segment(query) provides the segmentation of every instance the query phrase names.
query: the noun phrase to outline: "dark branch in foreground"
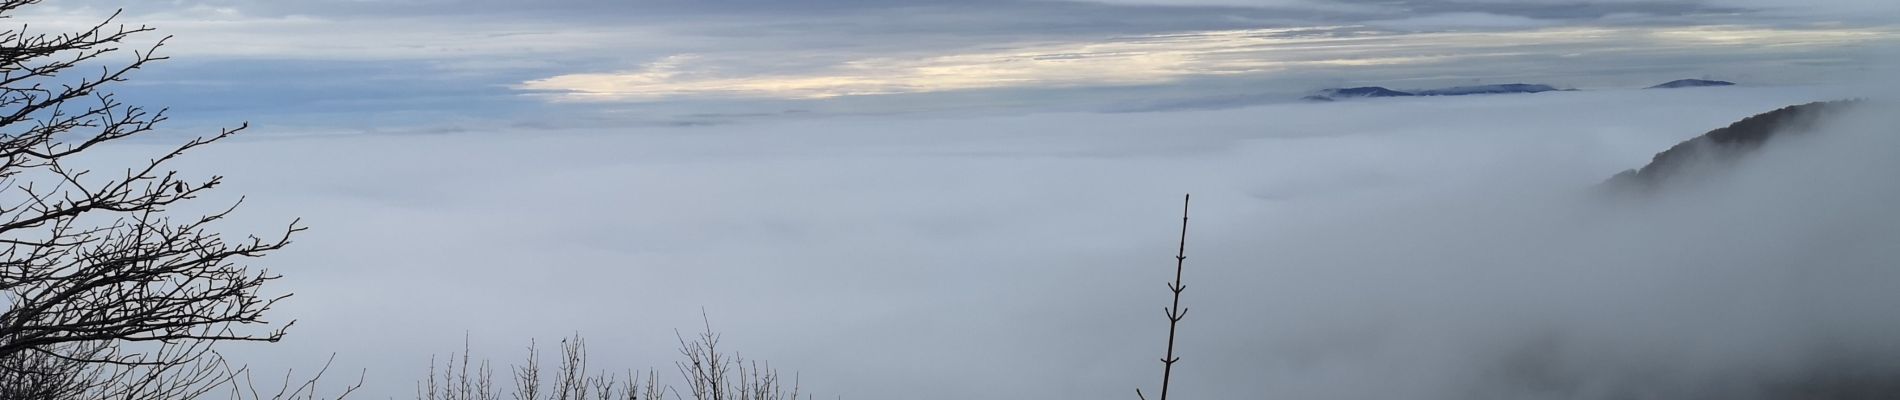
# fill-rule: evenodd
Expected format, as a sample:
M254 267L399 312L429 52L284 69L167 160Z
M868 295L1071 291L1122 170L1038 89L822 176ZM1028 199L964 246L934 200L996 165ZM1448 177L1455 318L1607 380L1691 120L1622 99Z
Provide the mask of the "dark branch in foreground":
M1169 323L1169 330L1166 353L1160 361L1164 363L1163 382L1159 400L1166 400L1169 392L1172 368L1176 362L1180 361L1179 357L1174 356L1174 346L1178 324L1185 316L1187 309L1181 306L1181 295L1186 286L1182 283L1185 257L1185 247L1188 225L1188 209L1191 199L1191 195L1184 195L1181 230L1178 245L1176 259L1176 272L1174 281L1167 286L1172 293L1172 305L1164 310ZM1138 387L1136 391L1139 399L1146 400L1145 396Z
M165 111L124 104L107 90L149 64L167 59L156 55L166 37L123 52L121 48L152 28L118 25L116 15L76 32L32 33L27 26L0 29L0 303L0 399L191 399L249 379L243 368L234 368L212 348L223 341L279 341L293 321L273 325L264 315L289 294L265 294L263 287L279 276L244 266L242 262L282 249L301 228L293 222L277 235L231 240L212 227L231 214L237 204L206 214L171 212L170 207L194 200L221 184L220 176L194 180L169 169L170 162L198 148L239 134L244 126L187 141L147 159L108 167L92 151L106 144L150 133L167 118ZM39 0L0 0L0 22L22 8ZM276 398L310 398L312 390L280 391ZM129 60L114 62L108 56L129 55Z

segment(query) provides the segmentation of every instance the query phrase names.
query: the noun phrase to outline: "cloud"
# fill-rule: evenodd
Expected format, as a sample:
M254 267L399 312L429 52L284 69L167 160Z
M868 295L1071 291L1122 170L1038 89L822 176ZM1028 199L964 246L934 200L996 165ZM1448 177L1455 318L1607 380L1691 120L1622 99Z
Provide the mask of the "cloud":
M1685 2L1441 1L1371 2L1270 2L1241 7L1162 2L1107 3L1052 1L829 1L789 6L754 2L617 2L582 0L528 3L495 1L287 2L195 0L133 4L121 21L150 24L177 36L165 53L192 67L174 69L164 80L212 84L225 89L215 97L189 97L212 85L143 86L153 102L212 103L227 98L231 110L266 104L334 110L387 126L492 120L495 103L545 110L532 118L613 123L701 123L698 114L781 114L790 109L832 114L990 110L1004 112L1123 109L1132 102L1206 103L1205 98L1290 98L1321 87L1347 85L1437 86L1523 81L1587 88L1641 86L1688 76L1719 76L1759 84L1818 84L1868 68L1892 41L1877 20L1829 24L1830 17L1777 14ZM116 3L79 0L35 5L18 17L40 31L81 26L109 14ZM342 89L362 87L420 100L386 111ZM259 116L260 122L347 125L358 118L302 118L292 121ZM451 99L480 91L482 107L459 109ZM1694 35L1740 35L1753 42L1704 40ZM520 100L493 100L496 91L516 90ZM222 73L282 68L279 74Z
M1488 14L1543 19L1555 21L1572 20L1590 20L1617 14L1637 14L1658 17L1677 16L1720 12L1729 13L1749 11L1721 2L1710 2L1679 0L1618 0L1600 1L1566 0L1356 0L1330 1L1270 0L1096 0L1103 3L1178 6L1206 6L1210 5L1242 7L1306 9L1324 10L1357 14L1364 19L1381 19L1407 15L1434 14Z
M1810 20L1852 21L1880 23L1892 23L1891 16L1893 12L1900 11L1900 5L1893 2L1874 0L1827 0L1805 1L1769 0L1736 0L1723 2L1738 6L1755 8L1761 10L1766 14Z
M1045 0L1049 1L1066 1L1128 6L1200 7L1228 7L1312 10L1331 12L1357 14L1373 14L1390 12L1396 10L1383 5L1367 4L1356 4L1349 2L1314 0Z
M313 229L289 250L257 262L287 276L279 289L298 294L273 312L300 320L285 344L234 347L230 353L266 371L310 367L336 351L339 372L368 368L369 396L405 396L432 354L460 351L465 332L477 353L512 361L529 339L587 334L598 369L668 367L673 328L693 328L703 306L734 348L800 374L808 392L857 398L1110 397L1155 379L1165 293L1180 193L1194 192L1198 201L1188 260L1189 305L1175 387L1182 396L1343 398L1407 392L1428 400L1458 389L1513 390L1511 372L1572 371L1586 382L1612 384L1626 367L1677 383L1696 383L1695 374L1768 373L1801 365L1776 358L1834 354L1800 350L1818 336L1788 329L1789 309L1828 310L1807 326L1863 350L1890 343L1891 312L1849 300L1890 296L1882 250L1896 222L1854 193L1890 187L1837 175L1870 159L1836 147L1796 151L1733 184L1643 207L1605 208L1588 200L1586 188L1692 135L1780 105L1859 94L1824 89L1740 88L1552 93L1552 95L1275 105L1231 110L1132 114L1051 114L971 118L853 117L680 128L618 127L594 130L527 130L488 126L448 135L257 136L208 148L181 164L189 175L225 174L227 199L249 195L233 232L259 231L300 216ZM110 149L131 160L158 148L130 145ZM1817 166L1814 154L1839 156L1842 164ZM1895 148L1852 141L1864 153Z
M1525 17L1482 13L1463 12L1457 13L1433 14L1401 19L1368 22L1367 25L1392 29L1411 30L1436 30L1477 28L1488 29L1532 28L1548 26L1553 22Z
M422 61L432 63L443 72L454 73L472 70L541 68L550 65L588 65L588 60L616 60L616 56L638 57L688 46L705 46L704 38L678 33L681 24L658 17L628 17L612 23L577 23L556 18L502 18L488 14L415 15L411 14L285 13L254 4L180 4L161 7L134 7L116 18L117 23L154 27L157 32L134 39L143 44L171 36L164 54L195 61L274 61L295 60L318 62L342 61L398 64ZM66 32L89 27L120 11L114 7L60 2L26 7L10 17L29 22L32 31L46 33ZM699 20L697 25L722 25Z
M1781 23L1849 22L1879 24L1891 23L1890 14L1900 9L1894 2L1879 0L1833 0L1811 1L1781 0L1352 0L1330 1L1270 0L1094 0L1106 4L1165 6L1215 6L1261 8L1327 10L1352 15L1356 22L1437 14L1488 14L1538 19L1551 23L1573 23L1616 18L1659 23L1707 22L1712 19L1726 22Z
M1891 30L1868 28L1828 28L1786 29L1740 26L1702 26L1675 28L1549 28L1506 31L1412 33L1345 27L1216 31L1115 38L1085 42L994 45L964 52L850 59L814 71L794 74L734 70L694 55L672 56L629 72L568 74L523 82L521 89L552 93L558 99L584 101L643 101L698 97L826 98L841 96L939 92L981 89L1158 84L1195 77L1263 75L1309 70L1338 71L1386 67L1415 68L1421 64L1453 63L1482 58L1509 57L1527 52L1658 51L1705 52L1727 47L1813 49L1889 42L1896 36ZM1416 19L1389 23L1412 26L1457 24L1514 27L1524 20L1484 16L1448 16L1437 19Z
M802 75L723 76L697 73L691 56L672 56L633 72L608 74L572 74L524 82L520 88L561 93L563 98L579 100L653 100L676 96L721 95L740 97L818 98L853 95L932 92L987 88L1151 84L1191 75L1238 74L1305 66L1354 66L1420 62L1425 60L1400 57L1310 57L1303 59L1262 60L1233 57L1226 53L1264 50L1267 46L1307 44L1327 47L1332 40L1323 36L1331 29L1265 30L1267 29L1128 38L1091 43L1066 43L1034 45L981 52L910 57L881 57L850 60L818 73Z
M301 320L289 343L231 348L263 370L311 366L337 351L340 370L369 369L369 396L406 396L431 354L459 351L465 333L479 353L510 360L527 338L588 334L603 369L667 367L673 328L694 327L703 306L738 349L796 371L813 392L865 398L1113 398L1154 377L1161 289L1172 250L1176 193L1194 192L1200 200L1190 255L1190 307L1177 386L1183 396L1211 398L1618 398L1629 393L1733 398L1894 368L1893 266L1892 159L1891 118L1875 114L1737 168L1735 175L1642 204L1603 205L1583 189L1690 135L1784 104L1868 94L1867 90L1763 87L1273 105L1229 110L1122 114L1058 113L1125 99L1254 102L1278 90L1357 82L1419 87L1476 79L1557 79L1609 85L1728 73L1749 84L1840 81L1894 44L1882 2L1836 2L1812 11L1795 3L1384 1L1345 4L1156 2L618 2L216 2L133 14L180 36L175 55L204 62L161 74L144 101L236 110L219 118L288 109L250 138L213 147L186 162L188 172L229 176L228 196L251 195L234 232L262 231L299 216L315 227L290 250L264 260L298 296L276 311ZM670 121L799 115L744 124L674 127L629 123L620 116L660 113ZM38 27L77 26L104 14L104 8L65 7L27 16ZM351 124L369 135L297 135L284 123ZM551 113L511 97L516 88L561 101ZM109 148L130 160L157 148L134 144ZM942 114L862 116L923 108Z

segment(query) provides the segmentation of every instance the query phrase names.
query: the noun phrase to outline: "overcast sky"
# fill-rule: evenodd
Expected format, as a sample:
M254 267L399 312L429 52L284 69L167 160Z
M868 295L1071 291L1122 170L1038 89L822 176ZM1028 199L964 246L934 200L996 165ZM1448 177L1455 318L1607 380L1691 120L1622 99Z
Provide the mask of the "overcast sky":
M69 0L34 7L19 19L45 30L94 21L120 7L128 9L121 21L153 25L177 37L168 53L178 59L144 74L129 94L178 107L194 119L248 120L286 132L435 132L488 129L497 126L576 127L631 124L702 124L823 115L925 112L993 113L1118 110L1291 98L1308 91L1349 84L1417 88L1458 84L1527 82L1585 89L1642 86L1680 78L1719 78L1761 86L1853 80L1896 46L1895 3L1881 0L1589 1L1547 0L1115 0L1093 1L1001 0L759 0L343 1L182 0L159 2Z

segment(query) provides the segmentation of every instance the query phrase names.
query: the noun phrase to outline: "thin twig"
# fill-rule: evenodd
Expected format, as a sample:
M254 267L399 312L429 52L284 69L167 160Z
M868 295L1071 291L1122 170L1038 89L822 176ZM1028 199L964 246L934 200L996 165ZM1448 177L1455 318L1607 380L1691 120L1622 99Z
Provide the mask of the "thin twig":
M1172 305L1164 310L1169 323L1169 332L1166 352L1161 361L1164 365L1163 380L1159 400L1166 400L1170 389L1172 366L1181 359L1174 355L1175 342L1178 324L1185 316L1188 309L1181 307L1181 295L1185 288L1182 278L1184 269L1185 253L1185 246L1187 235L1191 194L1184 196L1182 222L1176 258L1176 272L1174 281L1167 286L1172 293ZM1145 396L1137 387L1137 396L1142 400L1146 400Z

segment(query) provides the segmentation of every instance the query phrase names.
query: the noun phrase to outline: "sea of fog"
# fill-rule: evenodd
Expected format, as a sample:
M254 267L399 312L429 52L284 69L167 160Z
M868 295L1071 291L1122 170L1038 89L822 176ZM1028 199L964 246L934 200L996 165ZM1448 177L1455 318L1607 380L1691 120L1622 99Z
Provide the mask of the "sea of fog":
M672 378L676 329L691 333L706 314L731 348L800 377L807 392L848 399L1125 399L1157 387L1182 193L1195 198L1174 396L1201 399L1489 399L1748 398L1900 371L1900 314L1889 309L1900 292L1897 150L1889 113L1861 113L1829 134L1779 145L1725 174L1637 200L1601 196L1592 186L1687 138L1776 107L1854 94L1832 88L1733 88L1605 91L1268 105L1224 110L1110 114L1082 113L979 117L833 117L694 127L581 130L497 130L434 135L287 136L265 127L180 161L188 174L223 174L229 183L209 205L249 196L228 231L270 233L295 217L311 228L289 248L253 264L284 275L275 290L296 293L272 314L297 323L284 343L234 345L228 353L264 372L314 369L334 352L333 385L368 377L362 398L411 397L434 356L472 347L478 356L515 362L532 338L546 345L575 332L588 338L593 370L658 369ZM129 156L160 150L150 144L113 148Z

